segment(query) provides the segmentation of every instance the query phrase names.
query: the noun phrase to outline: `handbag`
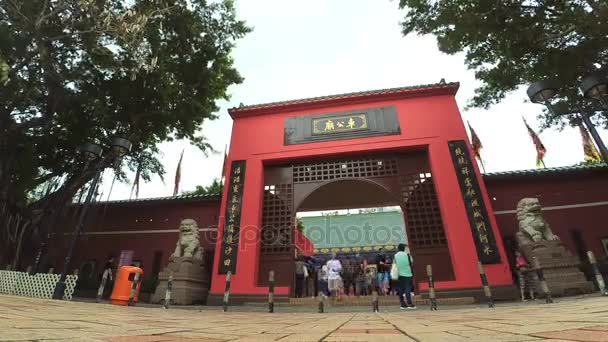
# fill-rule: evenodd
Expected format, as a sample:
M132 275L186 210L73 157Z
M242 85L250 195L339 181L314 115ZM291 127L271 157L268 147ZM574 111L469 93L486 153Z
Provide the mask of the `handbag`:
M390 273L391 279L396 280L399 278L399 274L397 264L398 263L394 262L392 264Z

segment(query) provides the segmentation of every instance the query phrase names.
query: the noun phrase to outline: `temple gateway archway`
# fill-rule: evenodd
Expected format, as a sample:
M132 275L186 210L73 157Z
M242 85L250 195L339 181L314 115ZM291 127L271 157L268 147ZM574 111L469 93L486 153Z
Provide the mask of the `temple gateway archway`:
M291 265L294 253L294 216L297 210L325 210L341 206L396 205L402 209L409 242L416 257L416 271L419 281L424 278L423 268L430 263L436 271L436 288L446 293L480 292L481 284L476 264L482 261L491 286L509 288L512 283L508 264L486 190L470 151L467 135L454 98L459 83L450 83L382 90L235 108L229 111L234 121L225 189L223 196L218 239L215 255L210 302L218 302L223 291L227 272L232 272L231 299L237 302L254 300L267 293L267 273L271 268L277 272L278 287L274 290L279 296L291 293ZM418 288L425 289L426 283L420 283Z

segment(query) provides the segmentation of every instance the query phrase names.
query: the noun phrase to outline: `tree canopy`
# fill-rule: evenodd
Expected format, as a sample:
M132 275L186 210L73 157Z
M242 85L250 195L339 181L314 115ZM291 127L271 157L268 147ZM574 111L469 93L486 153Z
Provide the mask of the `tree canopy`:
M437 38L439 49L448 54L464 52L467 66L474 71L477 79L483 82L470 102L470 106L486 108L501 101L507 94L520 86L544 79L552 79L562 86L558 108L593 105L581 99L577 88L582 77L603 67L600 71L605 73L608 62L608 2L597 0L567 0L555 1L533 0L528 1L514 0L497 1L477 0L400 0L400 7L405 10L405 18L402 24L403 33L433 34ZM557 124L561 120L547 111L543 117L545 126ZM605 111L598 119L608 126L608 115Z
M121 164L133 170L140 168L142 178L148 181L152 174L164 174L164 169L158 159L158 143L185 138L206 152L211 147L201 133L202 122L216 118L216 99L228 99L227 88L242 81L230 55L236 41L250 31L246 24L237 18L232 1L180 0L27 0L0 0L0 201L0 205L11 209L12 213L0 212L0 230L7 230L16 211L25 216L39 216L71 200L75 193L93 177L93 167L112 167L113 160L105 159L97 163L84 164L77 150L83 143L93 141L105 146L112 136L127 137L133 144L133 151ZM29 194L42 187L46 190L32 202ZM116 168L118 175L124 178L124 169Z
M207 186L204 186L198 185L194 191L187 191L182 193L182 194L187 195L212 195L214 194L221 195L223 190L223 182L221 181L217 178L215 178L211 184Z

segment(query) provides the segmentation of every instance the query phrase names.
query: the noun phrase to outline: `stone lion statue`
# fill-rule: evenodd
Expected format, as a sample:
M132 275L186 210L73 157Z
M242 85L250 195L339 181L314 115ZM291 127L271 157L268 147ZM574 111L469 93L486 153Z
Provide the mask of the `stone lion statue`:
M548 223L544 219L541 212L541 206L539 200L536 198L523 198L518 203L516 211L518 222L519 220L519 231L517 234L517 239L520 245L548 240L560 240L557 236L553 234Z
M200 245L199 234L199 230L196 221L192 219L185 219L180 222L179 237L176 246L175 252L172 255L172 257L189 257L198 260L202 260L203 250Z

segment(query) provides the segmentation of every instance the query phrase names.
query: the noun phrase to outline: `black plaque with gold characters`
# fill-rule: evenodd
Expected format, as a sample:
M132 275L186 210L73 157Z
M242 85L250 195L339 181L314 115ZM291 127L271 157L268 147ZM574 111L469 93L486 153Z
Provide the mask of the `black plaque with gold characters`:
M226 274L230 270L232 274L236 274L236 267L238 252L241 214L244 185L246 161L233 161L231 165L227 203L226 206L224 227L219 269L219 274Z
M286 118L285 123L284 144L287 145L308 143L322 141L329 141L358 138L388 135L396 135L401 133L397 111L394 106L387 106L385 107L376 107L338 112L299 116Z
M449 147L464 201L475 243L479 260L484 264L493 264L500 263L501 258L498 249L485 204L468 148L464 140L458 140L454 141L449 141Z

